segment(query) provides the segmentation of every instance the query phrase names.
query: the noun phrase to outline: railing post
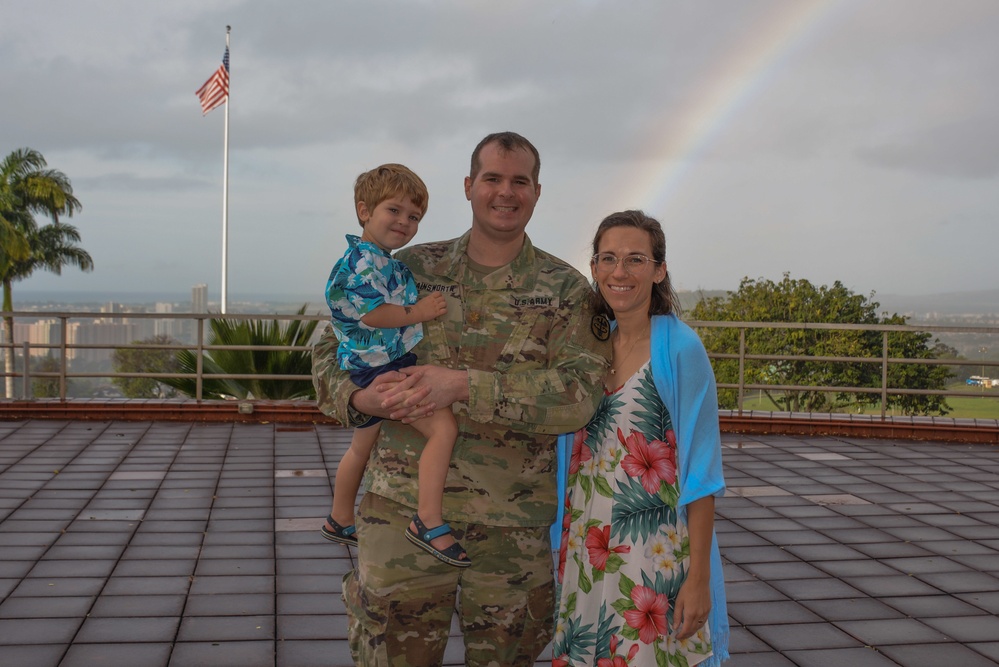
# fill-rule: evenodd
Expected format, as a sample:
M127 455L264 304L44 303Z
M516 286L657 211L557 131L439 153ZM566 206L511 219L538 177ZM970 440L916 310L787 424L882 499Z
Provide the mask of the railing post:
M30 399L32 398L29 357L30 351L30 342L26 340L22 344L24 364L23 369L23 382L22 395L24 399Z
M204 334L204 318L199 317L197 321L198 322L197 329L196 367L196 400L200 401L203 397L203 356Z
M888 331L882 331L883 342L882 349L882 388L881 402L882 406L881 413L881 420L886 422L886 415L888 395L887 391L888 375Z
M60 386L59 395L60 400L65 401L67 397L67 388L68 350L67 344L68 322L68 317L60 316L60 363L59 386Z
M741 417L743 413L743 406L745 386L745 335L746 331L745 327L740 327L739 354L739 383L737 403L738 415Z

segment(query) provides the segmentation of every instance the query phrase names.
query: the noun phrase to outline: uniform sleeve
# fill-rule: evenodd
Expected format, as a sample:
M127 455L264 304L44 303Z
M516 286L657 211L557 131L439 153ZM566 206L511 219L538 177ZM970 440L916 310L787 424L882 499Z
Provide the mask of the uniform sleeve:
M349 406L350 396L359 388L351 380L348 372L341 370L337 357L337 350L339 343L331 327L327 326L320 338L313 348L313 382L317 395L317 407L325 414L333 418L343 426L350 427L363 425L370 418Z
M548 367L543 369L504 373L469 369L469 416L476 421L502 424L514 430L553 435L577 430L585 425L595 411L601 398L602 380L608 366L611 350L609 339L602 341L595 336L593 312L590 303L590 287L580 278L566 281L563 295L550 329L550 338L547 345Z

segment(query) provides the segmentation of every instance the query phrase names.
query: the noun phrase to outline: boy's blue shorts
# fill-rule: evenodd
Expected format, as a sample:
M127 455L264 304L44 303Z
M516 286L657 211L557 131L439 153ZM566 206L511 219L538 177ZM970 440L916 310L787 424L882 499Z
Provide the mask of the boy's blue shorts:
M398 370L416 365L418 360L415 354L410 352L395 360L391 361L387 365L372 368L351 370L349 372L352 382L362 389L368 387L379 375L389 372ZM373 426L382 421L382 418L376 417L372 417L365 423L357 428L365 428Z

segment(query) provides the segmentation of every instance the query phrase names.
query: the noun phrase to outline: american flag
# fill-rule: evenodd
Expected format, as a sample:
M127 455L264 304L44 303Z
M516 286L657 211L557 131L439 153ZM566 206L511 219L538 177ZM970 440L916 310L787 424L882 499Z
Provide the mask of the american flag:
M205 115L217 107L227 102L229 89L229 49L227 45L222 61L222 64L196 92L201 104L203 115Z

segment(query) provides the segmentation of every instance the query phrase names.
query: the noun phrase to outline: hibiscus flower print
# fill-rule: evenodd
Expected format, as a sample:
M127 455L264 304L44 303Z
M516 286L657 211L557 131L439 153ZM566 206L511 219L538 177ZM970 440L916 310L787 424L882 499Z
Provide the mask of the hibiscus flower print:
M669 447L667 443L659 440L654 440L650 443L642 433L633 430L627 439L619 427L618 432L618 439L629 453L621 460L621 466L630 477L638 477L643 488L650 494L657 493L662 483L673 484L676 480L676 468L675 449Z
M562 570L559 607L553 626L555 637L550 655L553 667L639 667L701 665L713 653L707 626L691 639L679 643L672 640L668 620L689 566L689 541L686 526L679 521L678 503L681 462L668 410L659 398L648 365L625 382L616 394L604 396L597 414L584 431L574 434L569 457L569 529L562 525L564 553L558 554L557 570Z
M659 637L667 635L667 626L666 615L669 603L666 595L656 593L653 589L639 585L635 585L631 592L631 599L635 608L624 612L625 619L629 626L637 630L641 642L648 644L655 642Z
M595 569L603 571L606 569L607 561L612 553L630 553L630 546L622 545L612 548L609 547L610 537L610 525L604 525L602 529L594 526L589 529L585 542L588 553L589 562Z
M584 444L587 437L587 432L584 427L575 433L573 443L569 464L569 476L578 473L581 464L592 458L592 452L589 447Z
M638 644L633 644L628 653L627 658L621 656L616 654L617 648L620 642L619 638L615 635L612 635L610 641L610 651L611 657L603 658L599 658L597 662L597 667L627 667L630 661L637 654L640 647Z
M571 517L572 511L570 499L567 496L564 510L562 528L562 533L560 542L558 572L558 581L560 584L563 580L565 564L569 547L571 531Z

